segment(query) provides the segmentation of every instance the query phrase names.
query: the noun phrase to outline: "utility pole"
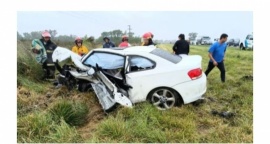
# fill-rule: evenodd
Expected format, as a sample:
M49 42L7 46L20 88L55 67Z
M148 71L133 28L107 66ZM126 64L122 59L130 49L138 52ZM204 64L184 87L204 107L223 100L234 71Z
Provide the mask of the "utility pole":
M129 33L128 31L128 36L131 37L131 27L132 26L128 25L128 29Z

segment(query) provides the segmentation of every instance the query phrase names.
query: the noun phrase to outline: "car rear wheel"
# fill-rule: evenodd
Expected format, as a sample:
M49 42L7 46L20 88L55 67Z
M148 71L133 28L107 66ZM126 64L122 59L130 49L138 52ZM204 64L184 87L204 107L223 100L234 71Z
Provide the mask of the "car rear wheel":
M149 99L153 105L159 109L160 110L166 110L172 108L173 106L177 106L181 104L179 95L173 90L172 89L164 88L158 88L154 90L149 94Z

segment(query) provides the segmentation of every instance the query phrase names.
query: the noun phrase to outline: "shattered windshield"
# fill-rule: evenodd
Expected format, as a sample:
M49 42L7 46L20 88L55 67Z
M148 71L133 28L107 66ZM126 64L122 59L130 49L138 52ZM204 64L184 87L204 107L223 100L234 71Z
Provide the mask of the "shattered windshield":
M97 63L98 65L98 66L104 69L114 69L123 68L124 66L124 58L123 56L110 53L107 53L95 52L89 56L83 63L83 64L92 66L95 67Z

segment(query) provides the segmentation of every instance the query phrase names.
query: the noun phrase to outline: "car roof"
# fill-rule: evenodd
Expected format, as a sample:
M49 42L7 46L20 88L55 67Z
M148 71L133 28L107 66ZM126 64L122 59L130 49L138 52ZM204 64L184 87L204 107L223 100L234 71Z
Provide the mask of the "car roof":
M135 53L142 52L149 53L155 49L157 48L154 46L131 46L133 47L123 48L116 47L114 48L101 48L93 49L93 51L105 52L109 52L121 54L123 55L127 53Z

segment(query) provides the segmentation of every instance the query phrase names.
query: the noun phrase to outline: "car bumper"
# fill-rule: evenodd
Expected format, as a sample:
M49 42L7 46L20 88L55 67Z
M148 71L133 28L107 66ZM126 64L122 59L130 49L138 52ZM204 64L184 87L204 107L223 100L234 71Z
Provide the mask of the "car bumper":
M247 49L253 49L253 44L248 44L247 47Z
M195 101L203 97L201 96L206 92L207 86L207 80L205 74L203 73L202 77L201 77L198 79L183 83L173 86L173 87L181 96L184 102L184 104L190 103Z

